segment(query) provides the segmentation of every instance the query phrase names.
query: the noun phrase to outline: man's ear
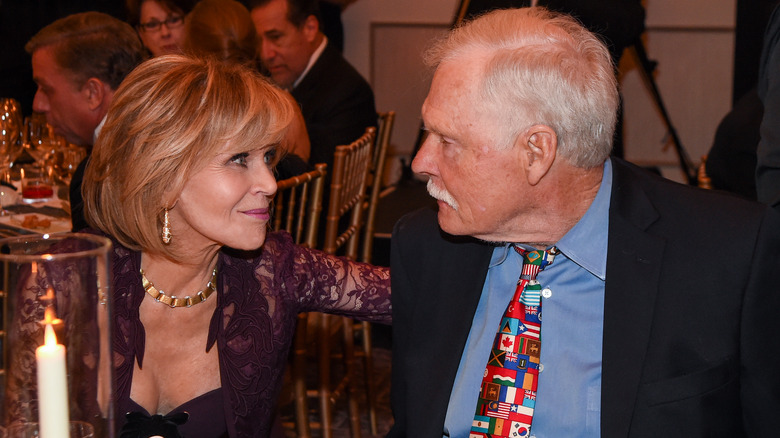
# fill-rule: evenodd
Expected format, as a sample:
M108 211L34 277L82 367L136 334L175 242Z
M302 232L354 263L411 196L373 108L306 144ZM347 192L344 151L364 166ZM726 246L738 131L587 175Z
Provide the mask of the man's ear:
M519 137L521 151L526 155L526 174L529 184L534 185L538 184L551 168L557 154L557 136L554 130L548 126L544 125L532 125L524 134Z
M318 20L315 15L309 15L304 22L301 29L306 39L309 43L314 42L320 30L320 24Z
M93 77L88 79L81 88L81 92L88 104L89 110L94 110L103 105L108 93L108 85L99 79Z

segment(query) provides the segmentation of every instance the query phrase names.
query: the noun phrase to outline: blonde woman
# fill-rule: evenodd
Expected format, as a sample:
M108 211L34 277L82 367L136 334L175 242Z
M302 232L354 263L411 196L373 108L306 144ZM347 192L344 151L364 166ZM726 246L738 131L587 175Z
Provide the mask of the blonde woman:
M118 422L123 437L159 435L254 437L268 435L298 312L316 310L381 322L390 322L389 271L294 246L288 234L268 232L270 202L277 188L272 169L283 151L281 145L293 116L293 104L280 91L251 70L236 64L171 55L148 60L129 75L117 93L85 175L84 190L87 221L114 240L113 286L116 314L115 355Z

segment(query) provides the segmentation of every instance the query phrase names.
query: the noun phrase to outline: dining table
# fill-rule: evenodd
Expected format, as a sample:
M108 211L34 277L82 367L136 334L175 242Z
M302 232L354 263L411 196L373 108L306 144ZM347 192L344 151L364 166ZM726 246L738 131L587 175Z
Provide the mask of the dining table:
M68 186L64 185L55 186L52 197L39 200L25 200L12 184L2 183L0 187L0 194L4 202L0 211L0 238L16 236L26 234L50 234L71 231L70 205L67 199Z

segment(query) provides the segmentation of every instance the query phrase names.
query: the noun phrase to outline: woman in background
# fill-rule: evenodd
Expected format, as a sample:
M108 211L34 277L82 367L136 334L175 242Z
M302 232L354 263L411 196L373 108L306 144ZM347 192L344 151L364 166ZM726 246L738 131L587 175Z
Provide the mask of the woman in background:
M294 105L280 90L241 64L173 55L148 60L135 69L119 87L86 171L83 189L88 223L113 239L113 295L116 325L114 342L118 428L122 437L174 436L233 437L268 437L297 318L299 312L319 311L390 323L389 271L296 246L287 233L268 232L271 201L277 188L272 168L284 151L283 140L294 117Z
M202 57L213 57L224 62L235 62L253 69L258 69L257 54L258 40L255 27L248 9L236 0L202 0L196 4L187 18L184 35L183 50L187 55ZM288 178L313 169L308 164L310 153L310 142L303 117L293 97L285 91L285 95L295 107L295 118L288 132L286 147L288 152L277 167L278 179Z
M153 57L165 54L173 54L180 53L184 37L184 27L185 17L190 11L197 0L127 0L126 4L129 24L136 28L141 40Z

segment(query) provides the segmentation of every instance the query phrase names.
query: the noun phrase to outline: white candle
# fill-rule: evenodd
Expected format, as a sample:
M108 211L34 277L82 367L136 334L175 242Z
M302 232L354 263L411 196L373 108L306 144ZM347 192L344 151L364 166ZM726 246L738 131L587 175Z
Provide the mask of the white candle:
M45 343L36 349L39 417L39 432L41 438L69 437L69 414L67 390L66 365L66 348L58 343L51 323L47 323L45 327Z

